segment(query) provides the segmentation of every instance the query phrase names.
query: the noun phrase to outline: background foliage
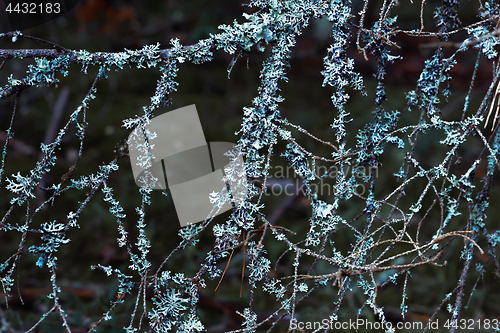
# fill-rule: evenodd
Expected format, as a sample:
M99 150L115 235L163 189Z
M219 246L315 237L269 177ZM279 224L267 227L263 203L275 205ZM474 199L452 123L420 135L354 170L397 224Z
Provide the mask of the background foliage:
M3 150L1 171L0 272L4 300L0 309L1 330L6 332L113 331L288 331L291 319L307 323L327 319L344 322L358 318L385 323L440 320L442 331L446 320L472 319L481 321L498 319L498 227L496 223L500 136L495 118L498 76L498 4L486 2L308 1L254 1L246 8L231 2L130 2L86 0L80 3L74 11L42 26L16 33L2 20L0 132ZM246 163L246 174L254 186L244 205L203 223L179 230L176 214L168 192L141 190L134 183L124 141L133 128L145 125L153 116L190 104L197 104L207 141L236 141ZM291 195L272 193L274 189L291 184L297 190ZM48 47L29 36L51 41Z

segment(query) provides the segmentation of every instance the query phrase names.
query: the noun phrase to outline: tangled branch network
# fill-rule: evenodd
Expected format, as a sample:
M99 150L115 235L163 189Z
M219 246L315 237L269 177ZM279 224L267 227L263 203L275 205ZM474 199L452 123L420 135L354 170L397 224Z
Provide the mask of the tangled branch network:
M464 26L458 17L459 0L444 0L434 11L433 29L423 18L427 5L385 0L379 10L378 20L366 23L370 1L364 0L361 11L355 14L351 0L312 1L306 0L252 0L252 14L243 14L244 22L218 26L221 32L190 46L184 46L176 39L171 40L172 48L162 50L158 44L121 52L93 52L72 50L16 31L0 34L0 38L29 38L48 45L47 49L0 49L1 69L7 62L27 58L35 59L22 78L8 77L8 83L0 89L0 99L15 99L1 157L0 181L3 201L10 197L0 221L0 234L20 234L19 249L0 264L0 279L6 300L15 293L16 271L22 257L36 256L35 265L50 272L51 292L47 295L53 304L27 331L32 333L53 313L58 314L65 331L72 332L68 309L60 300L57 259L61 248L69 246L73 231L86 221L79 218L90 202L101 197L116 222L119 246L126 248L130 259L130 272L97 263L92 268L101 270L118 280L117 293L108 310L87 329L96 332L124 303L135 302L125 331L177 332L199 332L208 330L199 313L200 292L207 287L207 279L221 278L225 272L221 267L236 249L244 249L244 282L249 286L247 306L241 312L241 332L288 329L290 320L299 318L299 308L315 295L335 290L333 299L327 305L329 320L338 322L350 293L358 293L362 302L352 318L369 311L381 322L388 323L385 308L378 304L378 297L392 285L403 284L400 307L402 318L408 313L407 288L413 270L428 266L444 269L452 245L462 240L461 269L455 288L443 295L430 320L446 305L451 323L458 323L464 310L465 284L486 274L486 265L476 265L478 274L473 273L474 254L486 254L494 269L500 269L496 254L500 231L491 229L486 214L493 193L494 177L500 165L500 139L497 96L500 90L500 65L497 52L500 10L496 3L478 1L478 21ZM148 255L151 245L146 232L151 193L157 179L146 176L145 187L138 189L143 200L136 207L138 239L132 240L126 227L124 209L114 194L111 175L118 170L118 159L128 155L126 146L117 147L114 159L100 166L96 173L75 178L74 173L82 159L88 131L87 113L92 112L92 99L99 98L97 83L125 67L157 69L161 75L149 105L144 106L142 115L123 120L123 127L130 130L146 126L159 110L170 105L178 85L176 78L180 64L189 62L200 65L211 60L218 50L234 56L228 68L228 76L239 58L246 58L253 52L264 52L268 57L262 64L258 94L244 110L237 147L245 162L245 173L249 180L260 179L260 183L251 181L244 202L236 206L223 224L211 219L180 229L181 242L159 263L152 262ZM15 141L13 133L22 96L39 87L55 87L71 65L80 65L84 74L90 66L98 68L98 73L85 96L51 143L40 145L41 158L28 173L6 174L9 144ZM302 126L290 122L280 114L280 84L286 83L296 39L315 19L326 18L331 24L331 44L324 55L323 87L331 86L331 136L321 139ZM309 230L301 234L283 226L279 218L271 218L264 213L266 185L278 142L287 145L281 156L301 179L301 189L310 200ZM406 92L406 107L398 111L387 110L386 69L394 63L406 60L398 52L398 36L406 36L418 42L427 39L436 45L432 55L425 63L414 89ZM374 105L370 120L359 129L351 119L348 102L352 94L361 94L367 101L369 93L349 51L354 48L376 63ZM461 54L477 55L461 116L452 121L442 110L451 94L449 82ZM57 181L40 189L49 196L41 203L36 201L41 179L58 164L56 153L73 127L79 142L78 157L74 165ZM188 247L196 245L203 233L215 238L213 248L207 252L197 272L191 276L168 269L169 261ZM41 210L74 191L86 192L85 200L77 202L64 220L38 221ZM492 78L477 109L471 107L471 93L476 84L477 69L482 62L492 63ZM416 6L420 15L420 27L411 31L398 28L398 17L392 14L399 6ZM418 152L418 143L432 133L436 134L445 153L436 152L431 165ZM470 141L479 142L483 149L460 174L451 171ZM376 173L387 153L400 164L399 172L387 175L395 184L377 179ZM332 169L337 170L333 197L326 200L317 191L316 182L326 178ZM299 144L298 133L331 151L327 156L315 155ZM267 297L277 300L266 316L258 315L255 299ZM358 202L364 206L354 215L345 214L343 207ZM0 310L1 330L7 332L16 331ZM346 171L369 166L372 172L360 178ZM271 258L268 249L280 243L284 249L280 258ZM353 240L348 249L337 247L338 234ZM216 195L211 198L215 209L222 206L230 197ZM289 267L279 268L278 262L291 255ZM415 202L407 203L406 193L418 194ZM16 211L24 212L22 222L11 218ZM486 161L486 171L477 177L482 160ZM317 172L319 162L329 166L325 172ZM367 188L367 193L360 194L355 190L361 184Z

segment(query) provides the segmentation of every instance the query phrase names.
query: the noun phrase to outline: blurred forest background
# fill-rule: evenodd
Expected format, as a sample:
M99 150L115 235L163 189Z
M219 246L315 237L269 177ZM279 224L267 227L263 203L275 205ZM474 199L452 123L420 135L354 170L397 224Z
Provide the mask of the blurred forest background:
M178 38L183 45L189 45L218 31L218 25L244 21L241 14L253 10L236 1L152 1L82 0L68 13L48 23L24 30L24 34L36 36L75 50L118 52L124 49L139 49L146 45L160 43L162 48L170 48L170 39ZM58 280L62 288L61 299L69 310L68 319L74 332L86 332L116 298L116 281L89 267L96 264L111 265L127 272L128 256L124 248L118 248L116 224L99 192L79 218L81 228L69 231L71 243L59 249ZM233 58L221 52L215 52L213 61L201 65L181 64L178 74L179 90L171 96L173 104L159 113L196 103L207 142L216 141L237 142L244 106L250 106L259 86L259 75L266 53L252 52L246 61L239 59L228 79L227 68ZM159 75L157 69L128 69L108 72L108 79L98 82L97 98L91 102L87 120L89 125L82 158L73 178L97 172L98 166L113 160L115 146L127 138L130 132L122 127L122 120L140 114L154 92ZM23 93L14 127L15 136L9 147L6 163L6 177L18 172L27 173L40 158L39 142L51 142L88 90L97 74L97 68L90 66L87 76L74 64L66 77L61 76L58 88L31 88ZM336 114L330 100L332 88L322 88L323 59L331 42L329 21L315 20L297 41L288 77L290 82L281 84L284 101L280 107L281 114L291 122L300 125L316 136L333 142L334 134L329 126ZM447 267L422 266L413 270L407 288L409 315L405 320L427 320L446 294L455 288L463 264L456 254L463 250L462 238L453 241L441 261L448 260ZM221 284L216 292L217 281L212 281L202 292L199 309L201 319L208 331L214 332L240 328L241 317L234 311L241 311L248 302L247 284L239 297L244 255L240 249L235 251ZM34 265L38 256L26 253L22 258L15 290L7 305L0 289L0 304L5 319L17 330L24 331L31 327L52 304L46 296L50 291L50 273ZM396 41L401 48L393 51L404 59L388 66L386 110L401 110L406 107L405 93L413 89L427 59L434 53L438 39L397 36ZM147 234L152 243L150 257L155 269L179 242L179 225L172 200L157 191L152 194L152 205L148 207ZM355 91L346 107L353 120L349 125L348 142L354 146L357 130L370 121L374 107L376 65L371 56L367 61L352 46L349 54L356 60L356 68L364 77L368 98L363 98ZM477 255L476 262L492 267L476 287L462 318L481 319L500 319L500 289L497 284L500 275L486 255ZM291 197L283 194L265 197L265 210L274 222L300 234L309 231L308 220L311 214L308 198L301 195ZM447 120L459 120L477 55L469 51L460 55L459 62L451 72L453 79L450 83L452 94L442 111ZM134 240L136 217L134 209L141 200L134 182L128 157L119 160L120 169L109 180L128 217L124 221ZM197 246L188 248L168 263L168 269L190 275L196 272L213 243L213 237L208 231ZM328 316L338 289L332 287L300 303L298 316L301 321L320 321ZM86 195L75 191L67 193L37 215L35 225L54 220L63 220ZM67 136L55 167L43 181L46 186L59 181L78 156L78 142L76 136ZM416 155L430 167L441 160L446 148L438 143L443 137L429 133L418 142ZM378 300L392 321L402 320L400 313L402 283L390 286L379 294ZM492 80L492 61L481 61L470 103L473 111L479 105ZM407 30L419 27L420 2L402 1L392 14L399 16L398 26ZM402 152L388 147L382 158L383 165L378 172L378 183L394 187L399 166L390 163ZM113 320L102 323L99 332L121 332L128 323L135 302L131 299L112 314ZM480 139L467 143L467 149L461 152L462 163L453 165L452 172L462 175L482 150ZM0 85L4 86L10 74L20 78L34 59L15 59L8 61L0 72ZM0 263L16 252L21 237L18 233L0 232ZM364 301L360 290L348 296L340 313L340 320L352 319ZM4 142L15 98L0 100L0 148ZM14 43L4 37L0 42L0 49L50 48L43 44L21 38ZM492 194L486 228L498 229L499 197L497 188ZM471 0L460 5L459 17L466 24L477 21L477 4ZM283 257L270 273L277 277L291 275L293 253ZM62 332L61 324L57 314L52 314L37 327L37 332ZM352 200L340 209L344 218L350 221L363 207L363 200ZM298 139L304 147L318 155L329 154L327 149L304 136ZM268 297L254 300L257 314L264 316L272 312L268 305L275 301ZM426 1L424 20L430 30L435 30L432 9L441 2ZM355 237L346 230L338 233L337 247L348 250ZM2 184L0 191L0 208L3 215L8 209L11 196ZM279 142L272 162L275 170L286 165L280 154L285 146ZM465 33L455 35L445 53L451 54L466 37ZM11 29L0 0L0 33ZM367 12L367 24L378 18L379 0ZM276 260L286 249L281 245L276 247L268 246L269 256ZM11 223L23 221L24 212L17 209L10 218ZM404 123L416 123L419 113L405 114ZM293 172L286 177L269 182L296 182ZM353 0L354 14L362 10L362 1ZM478 181L487 168L485 158L476 176ZM414 202L420 193L407 193L406 202ZM375 321L376 317L365 308L361 316ZM221 223L229 216L228 212L216 217L215 222ZM288 327L288 320L276 326L285 333ZM331 202L332 195L324 191L321 195L326 202ZM40 201L48 196L39 188L37 195ZM38 244L32 234L26 245ZM438 318L450 318L443 308ZM466 284L466 295L470 294L473 284ZM489 129L483 132L489 138Z

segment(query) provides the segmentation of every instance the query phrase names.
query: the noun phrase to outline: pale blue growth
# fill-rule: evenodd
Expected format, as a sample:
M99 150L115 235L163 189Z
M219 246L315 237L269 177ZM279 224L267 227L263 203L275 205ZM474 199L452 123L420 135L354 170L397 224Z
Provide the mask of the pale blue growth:
M397 2L386 2L370 24L354 11L350 0L319 1L309 0L253 0L248 4L253 10L231 24L219 25L219 32L188 46L182 46L178 38L170 40L171 48L162 50L159 43L145 46L139 50L105 53L76 50L62 51L59 57L36 57L27 67L23 77L6 76L7 84L0 89L0 98L4 99L23 89L56 86L72 64L78 64L85 75L91 67L98 67L97 82L124 68L158 71L157 87L140 114L122 121L126 130L145 129L161 108L168 107L179 85L176 80L180 63L202 64L213 59L214 52L224 52L235 57L228 68L228 76L238 60L252 52L266 53L260 72L260 84L254 97L244 108L240 127L236 132L238 153L245 159L244 171L250 185L240 205L234 207L226 221L217 224L211 219L179 229L178 243L162 264L151 262L151 242L147 235L152 189L158 180L146 171L142 181L146 186L138 190L142 200L135 208L136 240L130 237L125 209L115 195L110 175L118 169L117 158L100 164L92 174L69 177L47 186L54 196L35 209L36 191L43 176L54 170L63 140L75 127L75 135L82 145L87 135L86 111L93 112L92 99L101 98L94 83L52 142L40 146L41 158L29 172L5 175L5 185L11 206L28 208L24 221L10 221L7 216L1 220L0 231L20 233L24 248L27 234L36 236L36 243L27 249L36 256L34 265L51 272L52 289L48 295L53 303L59 300L56 274L59 249L70 244L71 229L80 227L82 212L98 192L116 224L118 245L128 252L130 276L111 266L94 265L108 276L117 276L118 293L102 320L111 320L114 307L135 297L135 306L125 332L139 332L138 316L155 332L200 332L208 330L196 313L201 290L207 287L205 278L220 279L224 272L222 268L233 252L244 251L244 273L251 300L240 315L244 332L258 332L266 321L258 317L252 300L265 292L277 301L272 310L277 315L296 317L302 299L337 287L328 319L337 320L346 294L354 292L363 305L357 312L370 311L383 323L388 322L379 303L377 279L384 278L384 284L400 284L400 277L405 277L400 307L403 317L409 310L409 269L419 265L442 264L436 252L445 241L440 238L463 229L463 219L467 220L471 228L460 235L469 239L459 257L466 263L472 263L479 235L486 240L485 250L494 257L500 240L500 230L488 230L486 222L493 176L500 165L500 132L487 139L478 128L482 126L500 74L495 72L488 94L477 112L469 109L473 81L465 98L460 120L449 121L443 109L451 94L449 83L460 52L478 53L472 80L481 61L497 57L498 36L494 33L500 10L496 3L485 2L479 9L480 24L463 26L457 14L458 0L444 0L434 11L435 25L440 32L428 34L446 43L458 28L467 38L451 52L438 45L426 61L413 89L402 94L401 98L406 104L395 109L386 102L391 96L385 82L391 65L404 60L395 46L401 19L390 13ZM321 157L300 145L295 135L298 130L312 140L318 139L306 129L283 118L280 109L285 98L280 90L287 82L297 41L314 20L324 18L331 24L330 43L324 50L321 85L332 102L326 133L318 140L332 151ZM306 233L291 240L293 232L265 215L268 203L263 195L264 186L250 180L267 181L278 154L301 180L300 187L309 203ZM69 190L85 192L87 198L66 214L67 221L44 222L38 227L31 223L36 212ZM213 249L205 254L198 272L191 276L184 272L172 272L167 260L200 243L201 235L213 237ZM479 158L458 175L450 171L471 140L480 139L487 161L486 175L478 182ZM418 157L419 138L433 135L446 152L439 161L430 166ZM357 58L351 57L354 44L364 57L374 59L376 85L368 92L361 74L356 72ZM0 264L0 281L5 292L10 294L15 282L15 269L20 253ZM441 210L441 219L431 225L424 223L427 235L414 234L413 225L425 215L433 198ZM336 169L332 195L327 197L319 193L317 183L328 179L329 170L322 174L316 170L323 161ZM144 169L150 166L152 144L137 141L135 146L141 154L134 163ZM362 123L351 116L353 98L363 98L368 121ZM416 201L404 204L401 199L417 184L424 188ZM378 180L378 172L386 167L382 162L389 153L395 168ZM279 260L289 263L289 276L274 277ZM269 247L281 242L285 259L276 259ZM346 234L353 240L348 249L340 248L337 236ZM458 301L447 304L447 311L456 316L464 305ZM0 179L2 183L8 157L6 144L3 149ZM0 35L15 41L24 37L19 31ZM214 206L220 205L225 199L215 191L211 197ZM400 242L408 246L408 253L393 254ZM409 125L406 118L409 113L420 118ZM7 140L15 139L11 125L6 131ZM358 215L349 209L357 204L363 205ZM144 301L145 290L153 290L154 296ZM475 268L483 274L485 268L478 263ZM443 298L448 303L454 294L450 293ZM142 301L145 306L142 318L139 309ZM424 33L413 29L408 35ZM66 318L61 306L60 317ZM153 139L157 133L146 133Z

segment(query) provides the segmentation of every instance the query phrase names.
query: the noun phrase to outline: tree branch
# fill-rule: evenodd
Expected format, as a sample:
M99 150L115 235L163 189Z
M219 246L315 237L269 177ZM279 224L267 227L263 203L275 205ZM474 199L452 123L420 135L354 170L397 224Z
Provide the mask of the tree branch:
M83 61L76 56L79 51L70 50L64 51L53 49L0 49L0 58L7 59L18 58L22 59L27 58L43 57L49 59L54 59L60 57L67 56L67 61L70 63L80 63ZM87 61L97 64L103 64L111 57L115 57L123 52L96 52L88 54L92 57ZM172 57L173 53L172 49L163 49L159 51L159 57L162 59L168 59ZM187 52L200 46L197 44L182 47L182 51ZM133 61L129 61L127 64L133 63Z
M117 67L127 65L131 66L137 63L137 59L130 54L130 51L126 50L121 52L101 52L87 53L82 57L82 51L78 51L66 49L0 49L0 59L5 59L4 61L15 58L23 59L26 58L32 58L61 59L61 65L66 66L73 64L80 64L85 66L92 65L105 65L111 67ZM33 85L27 77L19 80L18 84L8 86L0 90L0 100L20 92ZM160 59L166 60L172 57L174 52L172 48L167 49L158 50L158 55ZM191 52L202 46L198 44L194 44L182 47L181 52ZM119 62L110 61L110 59L120 59Z

